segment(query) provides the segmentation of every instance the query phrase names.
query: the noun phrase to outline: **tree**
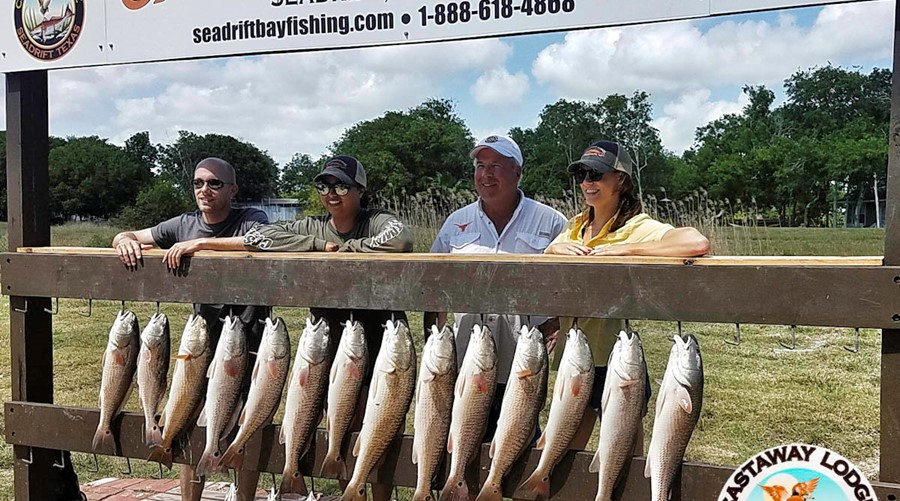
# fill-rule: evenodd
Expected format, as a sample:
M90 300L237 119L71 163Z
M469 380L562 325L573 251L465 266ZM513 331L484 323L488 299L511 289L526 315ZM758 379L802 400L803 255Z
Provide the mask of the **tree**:
M365 167L368 179L368 192L376 198L388 198L423 191L430 187L440 186L444 189L458 189L469 186L469 180L472 175L472 164L468 154L474 144L471 133L455 112L451 100L431 99L405 112L388 112L379 118L358 123L346 131L329 149L335 155L350 155L356 157Z
M140 166L120 148L96 136L78 138L70 137L51 150L49 158L51 193L51 209L55 216L66 219L72 216L86 216L106 218L119 212L134 199L151 178L151 172L145 167Z
M136 163L147 170L154 171L158 166L159 152L159 148L150 142L149 132L144 131L133 134L130 138L125 141L124 151L129 158Z
M278 170L274 160L265 152L251 144L226 135L210 134L202 136L186 131L179 131L179 138L174 144L161 147L159 162L161 171L171 176L176 186L192 197L192 187L190 183L194 169L199 161L208 157L217 157L226 160L234 167L239 187L238 198L244 200L255 200L275 196L277 192Z
M290 161L282 168L279 180L279 186L278 191L281 196L300 198L303 197L312 185L314 178L321 169L321 165L325 159L320 159L318 162L314 161L310 155L306 154L295 153Z
M187 198L182 190L176 186L168 176L158 176L152 184L142 190L138 195L134 204L125 208L115 220L116 225L123 228L147 228L178 215L196 208L191 200Z

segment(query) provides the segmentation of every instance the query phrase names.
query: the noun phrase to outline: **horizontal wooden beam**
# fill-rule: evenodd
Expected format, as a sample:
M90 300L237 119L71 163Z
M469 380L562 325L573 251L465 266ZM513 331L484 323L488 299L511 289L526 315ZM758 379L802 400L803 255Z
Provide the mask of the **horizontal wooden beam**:
M449 311L731 323L786 324L880 328L900 327L900 267L857 265L745 265L705 266L681 259L675 264L643 264L617 258L614 262L589 259L569 260L539 256L479 256L387 255L373 256L308 254L289 259L277 254L255 254L251 257L195 256L177 273L169 272L157 256L148 256L136 271L127 270L110 251L97 254L5 253L0 260L3 293L14 296L84 298L132 301L245 304L424 311Z
M94 409L16 402L5 402L5 440L12 445L91 453L91 441L99 419L99 411ZM592 499L597 487L597 475L587 472L593 453L571 451L554 470L551 491L555 499ZM715 501L735 467L685 462L683 466L680 492L682 500ZM370 477L370 481L413 488L416 483L416 466L411 463L412 436L402 436L387 453L385 461ZM243 468L276 473L283 472L284 448L278 444L279 424L266 427L251 440ZM136 413L124 413L116 424L118 456L146 459L150 452L143 442L143 415ZM649 481L643 477L645 458L635 457L621 487L623 501L650 499ZM504 495L518 499L530 499L515 488L536 468L541 451L532 450L515 464L504 483ZM176 452L176 463L197 463L205 446L205 431L194 427L185 442L188 448ZM324 431L319 428L316 440L305 460L302 471L309 476L319 473L327 448ZM485 482L490 464L488 454L489 444L484 444L479 465L471 470L470 481ZM900 484L873 483L879 499L896 499L900 494ZM348 479L355 462L352 455L348 459L349 472L341 477ZM111 455L113 451L103 450L100 454ZM440 476L446 478L446 470Z

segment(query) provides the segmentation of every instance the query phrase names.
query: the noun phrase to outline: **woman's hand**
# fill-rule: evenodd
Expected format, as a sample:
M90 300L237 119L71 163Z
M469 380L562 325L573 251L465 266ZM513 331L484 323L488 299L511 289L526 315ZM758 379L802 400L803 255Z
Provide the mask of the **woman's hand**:
M587 255L591 252L591 248L575 242L559 242L549 246L546 251L547 254L566 255L571 255L580 256Z
M595 256L629 256L634 255L632 247L628 244L615 244L607 247L591 249L590 255Z

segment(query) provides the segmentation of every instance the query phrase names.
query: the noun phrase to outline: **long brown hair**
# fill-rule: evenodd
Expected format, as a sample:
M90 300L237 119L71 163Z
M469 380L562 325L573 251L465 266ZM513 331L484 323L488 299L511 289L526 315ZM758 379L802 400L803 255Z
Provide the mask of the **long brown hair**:
M610 228L610 233L618 230L629 220L633 217L643 212L642 202L637 197L634 192L634 187L632 179L627 173L619 172L619 184L618 191L620 200L616 218Z

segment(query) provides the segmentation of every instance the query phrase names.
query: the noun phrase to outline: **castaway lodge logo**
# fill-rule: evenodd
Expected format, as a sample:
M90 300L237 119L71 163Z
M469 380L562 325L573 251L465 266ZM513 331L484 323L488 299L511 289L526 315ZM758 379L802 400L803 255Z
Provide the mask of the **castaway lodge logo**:
M14 0L14 22L17 39L24 50L37 59L45 61L53 61L69 53L75 45L81 35L84 19L84 0Z
M789 444L767 450L755 456L736 469L724 487L718 501L877 501L874 491L863 473L848 460L833 451L817 446L802 444Z

